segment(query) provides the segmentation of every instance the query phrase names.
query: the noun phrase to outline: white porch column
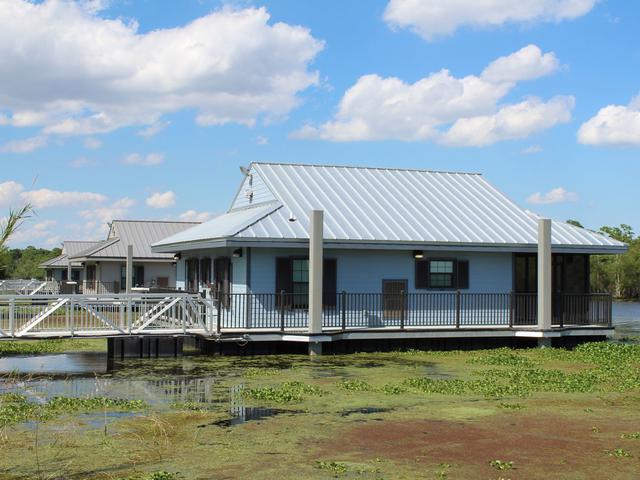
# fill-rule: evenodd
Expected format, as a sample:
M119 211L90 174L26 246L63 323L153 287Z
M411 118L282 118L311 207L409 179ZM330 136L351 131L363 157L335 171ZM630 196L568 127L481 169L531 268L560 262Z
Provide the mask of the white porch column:
M538 328L541 330L547 330L551 329L552 319L552 265L551 242L551 219L540 219L538 223L538 300L537 311L538 317Z
M72 281L72 266L71 262L67 256L67 281Z
M126 270L126 293L129 294L131 293L132 283L133 253L133 245L127 245Z
M322 294L323 274L323 210L312 210L310 214L309 267L309 324L308 326L309 334L317 334L322 332Z

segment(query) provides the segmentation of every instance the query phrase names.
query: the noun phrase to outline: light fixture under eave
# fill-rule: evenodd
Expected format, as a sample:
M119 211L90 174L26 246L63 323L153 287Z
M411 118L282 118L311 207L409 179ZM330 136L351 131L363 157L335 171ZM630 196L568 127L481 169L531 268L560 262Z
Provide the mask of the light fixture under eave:
M242 248L234 249L232 254L234 258L238 258L242 257Z
M424 252L421 250L414 250L413 253L414 258L417 259L423 259L424 257Z

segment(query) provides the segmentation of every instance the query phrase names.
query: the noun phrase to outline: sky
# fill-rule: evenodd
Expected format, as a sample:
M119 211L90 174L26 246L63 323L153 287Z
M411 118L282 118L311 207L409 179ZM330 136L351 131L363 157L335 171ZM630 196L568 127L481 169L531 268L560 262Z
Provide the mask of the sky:
M123 0L48 1L0 0L0 217L29 201L36 210L12 239L11 246L57 247L62 241L104 239L112 219L206 220L227 210L242 178L239 168L254 161L331 164L479 172L515 202L539 214L560 220L577 219L590 228L627 223L640 230L640 44L637 27L640 23L640 3L620 0L447 0L334 0L312 1Z

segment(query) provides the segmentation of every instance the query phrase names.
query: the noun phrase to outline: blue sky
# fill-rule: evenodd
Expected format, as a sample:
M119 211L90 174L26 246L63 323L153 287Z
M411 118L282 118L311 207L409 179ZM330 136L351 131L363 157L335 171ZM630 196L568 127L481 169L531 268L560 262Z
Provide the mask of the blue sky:
M639 229L640 83L640 4L613 0L523 0L517 3L498 0L483 8L472 1L367 0L308 2L293 0L223 2L211 0L155 1L116 0L75 2L7 0L0 7L0 207L5 211L27 200L36 205L37 216L27 222L12 244L54 247L66 239L102 239L107 221L114 218L153 219L204 219L226 210L242 177L238 167L256 161L345 164L479 172L518 203L538 213L559 219L576 218L591 228L627 222Z

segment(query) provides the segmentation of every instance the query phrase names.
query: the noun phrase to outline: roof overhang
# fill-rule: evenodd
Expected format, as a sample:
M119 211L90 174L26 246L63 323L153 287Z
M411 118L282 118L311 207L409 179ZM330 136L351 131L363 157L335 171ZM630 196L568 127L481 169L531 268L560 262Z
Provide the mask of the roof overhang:
M74 261L85 263L88 262L126 262L126 257L74 257ZM137 257L133 257L133 262L156 263L171 263L175 261L173 258L159 258Z
M533 253L537 251L537 244L492 244L417 242L399 242L350 240L330 240L324 239L324 248L334 249L402 250L423 249L437 251L471 251L525 253ZM282 248L309 248L309 239L253 239L219 238L151 247L154 252L163 253L174 253L196 250L233 247ZM552 245L552 252L557 253L594 254L600 255L625 253L629 247L625 246Z

